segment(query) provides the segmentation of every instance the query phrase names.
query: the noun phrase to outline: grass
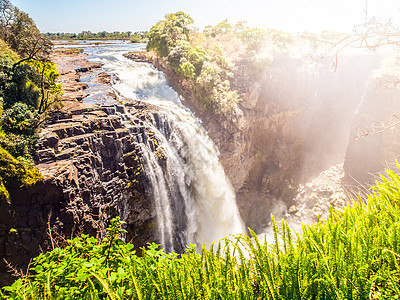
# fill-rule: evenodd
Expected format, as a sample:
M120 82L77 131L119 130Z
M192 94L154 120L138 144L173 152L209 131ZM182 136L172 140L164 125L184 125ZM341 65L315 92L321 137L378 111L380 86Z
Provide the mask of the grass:
M392 171L387 171L387 177L381 177L381 182L376 185L366 200L356 200L341 212L331 209L328 219L313 225L303 225L303 235L295 234L283 219L281 227L273 220L275 241L272 245L260 240L253 232L252 237L241 235L224 239L207 249L203 247L201 253L195 253L195 245L190 245L184 254L166 253L155 244L149 244L141 257L136 255L132 245L121 240L120 236L123 232L119 219L114 219L107 236L102 242L86 235L69 241L69 246L63 249L58 248L36 258L31 267L31 275L19 279L11 286L3 288L5 299L216 299L400 299L400 177Z
M55 51L60 52L67 54L78 54L83 53L84 50L80 48L60 48Z

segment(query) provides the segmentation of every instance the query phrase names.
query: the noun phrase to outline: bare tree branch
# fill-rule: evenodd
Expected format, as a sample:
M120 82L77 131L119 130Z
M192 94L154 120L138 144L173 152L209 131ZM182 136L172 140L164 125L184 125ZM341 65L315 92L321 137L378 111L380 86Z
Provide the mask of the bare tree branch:
M356 140L357 140L363 137L368 136L374 135L381 134L388 130L393 128L400 124L400 118L396 115L391 116L397 119L397 121L393 123L388 125L384 125L384 124L379 127L379 129L375 129L374 127L371 129L369 129L357 130L357 136L353 138Z

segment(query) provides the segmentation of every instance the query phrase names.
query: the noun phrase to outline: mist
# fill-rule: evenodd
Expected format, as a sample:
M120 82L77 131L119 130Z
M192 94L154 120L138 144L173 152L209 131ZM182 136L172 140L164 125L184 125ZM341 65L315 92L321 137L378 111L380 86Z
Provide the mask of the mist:
M235 57L236 72L231 86L239 91L244 100L238 104L246 118L258 129L247 132L246 143L251 144L251 161L246 184L238 191L239 199L247 197L261 204L261 210L250 224L260 232L269 231L270 213L275 214L277 221L285 217L293 226L313 222L328 215L329 204L338 210L351 201L351 193L374 183L377 174L393 164L399 152L399 143L396 137L397 128L383 129L398 119L392 115L399 109L395 67L397 62L395 49L389 47L376 50L348 47L337 54L329 52L329 47L346 35L326 33L322 36L306 35L293 36L280 32L269 31L267 41L256 49L247 48L238 41L232 41L225 47L228 57ZM259 192L249 192L250 188ZM380 134L374 133L382 130Z

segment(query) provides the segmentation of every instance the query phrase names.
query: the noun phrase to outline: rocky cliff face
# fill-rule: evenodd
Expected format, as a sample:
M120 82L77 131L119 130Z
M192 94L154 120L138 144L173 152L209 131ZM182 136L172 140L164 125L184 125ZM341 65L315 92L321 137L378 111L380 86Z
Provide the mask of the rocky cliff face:
M25 188L16 187L11 194L11 204L1 211L8 214L0 220L7 226L2 234L5 238L2 256L13 265L23 265L27 257L33 257L39 254L40 247L46 251L51 245L49 228L68 238L83 233L95 235L103 234L110 218L121 215L126 220L129 231L127 239L139 246L145 245L148 240L155 240L151 229L155 216L150 209L150 203L146 199L144 180L142 176L133 138L128 129L124 128L117 117L110 117L102 111L93 111L89 113L72 112L71 116L66 116L47 126L41 133L36 154L37 167L44 176L45 180L33 186ZM11 224L15 231L7 227ZM52 236L59 242L56 236Z
M184 98L184 103L203 121L203 125L219 149L222 164L235 189L239 209L246 226L260 232L268 225L268 218L276 202L283 202L288 207L293 206L299 183L306 183L309 178L332 166L343 162L346 151L352 118L364 91L364 84L369 75L368 71L377 65L377 61L371 60L368 65L362 60L352 56L342 58L340 71L334 72L323 71L320 73L304 69L304 61L300 58L295 58L283 55L274 59L273 63L263 72L255 71L249 57L239 57L236 62L237 69L231 86L240 93L243 101L238 103L239 118L232 120L217 111L204 111L199 105L200 101L191 92L184 81L167 67L167 62L147 55L147 59L157 68L165 73L168 81ZM135 54L131 59L140 60L145 59L146 54ZM325 70L330 68L325 64Z
M185 83L165 66L165 62L152 57L151 61L156 67L165 72L168 82L185 98L184 102L198 117L220 151L220 159L236 193L239 209L246 226L261 233L268 224L269 214L282 202L288 209L293 219L303 221L311 215L327 214L324 202L341 207L344 191L332 192L330 188L334 184L324 179L324 188L316 181L309 181L309 177L343 161L346 154L345 171L348 177L362 182L367 172L381 170L386 160L391 162L400 150L395 138L398 131L387 130L382 134L351 142L346 152L350 128L368 128L371 124L389 120L394 111L398 111L398 91L378 88L379 80L371 81L365 92L364 84L372 66L366 66L362 60L348 59L353 64L342 64L342 73L333 73L317 79L312 72L299 73L301 59L284 57L276 61L263 73L254 73L244 57L240 62L232 87L241 93L243 100L236 109L235 119L231 119L216 111L204 111ZM128 234L126 239L139 247L150 241L158 242L155 233L155 213L147 185L148 181L140 166L141 151L135 146L135 141L149 138L143 121L151 118L153 109L137 103L130 104L133 128L126 129L115 112L123 113L123 107L116 105L101 108L81 101L87 97L88 84L79 82L81 74L96 70L100 65L86 63L84 58L62 56L58 65L64 89L63 109L53 113L46 127L41 131L35 155L37 165L46 180L29 187L14 187L11 192L11 203L0 203L0 255L14 266L25 268L28 260L43 251L63 243L64 239L84 233L102 236L110 218L119 215L126 223ZM107 84L111 81L107 74L99 73L95 82ZM4 274L7 268L3 260L0 264L0 272ZM134 60L145 61L144 54L136 54ZM305 186L296 198L299 184L308 182ZM323 178L340 172L320 173ZM113 100L118 95L106 93L107 98ZM375 147L373 140L386 148ZM3 277L0 283L6 283L9 278ZM353 122L353 112L359 110ZM383 99L384 105L375 99Z
M141 246L146 243L152 233L145 229L151 229L150 223L154 221L155 213L149 210L150 203L146 201L145 186L146 179L141 171L138 150L135 146L135 138L129 130L123 127L119 118L114 116L108 116L104 111L94 110L80 115L75 115L72 119L67 118L49 125L42 131L36 154L38 166L46 181L51 181L63 187L63 202L69 204L64 210L69 213L70 224L70 229L89 233L99 229L104 230L108 220L118 215L127 222L129 228L135 227L129 234L128 239ZM143 133L145 129L138 119L137 134ZM139 231L141 232L140 236L134 236ZM104 225L99 227L99 222Z
M400 92L397 86L393 86L386 76L375 76L370 79L366 86L365 93L358 107L352 122L350 139L346 154L344 167L345 171L345 176L344 180L345 184L357 189L373 185L378 178L378 173L384 173L385 169L397 169L395 162L400 152L400 144L399 139L400 129L398 125L399 118L397 114L400 110L400 103L398 100L400 96Z
M299 117L291 111L281 107L275 102L269 99L268 91L263 90L264 82L256 81L246 74L237 74L242 79L246 77L247 81L241 81L241 86L233 82L233 88L239 90L243 96L243 101L236 109L236 119L231 119L217 111L211 110L204 111L199 104L200 102L181 79L172 71L166 67L166 62L154 57L150 57L145 54L136 53L129 58L136 60L147 59L157 68L165 73L168 83L183 96L185 105L189 107L202 122L204 127L220 151L220 160L235 190L237 202L241 216L246 226L257 232L262 232L268 225L271 208L277 200L284 199L290 206L296 193L297 187L294 179L300 162L300 147L297 138L301 125Z
M79 82L80 73L99 67L87 65L83 57L79 62L82 66L70 61L78 70L70 69L62 72L61 80L64 84L64 108L54 112L46 125L40 133L35 154L35 160L38 168L44 176L44 181L28 187L16 187L11 190L11 203L0 203L0 256L13 266L25 269L29 260L40 253L56 246L65 244L66 239L76 236L82 233L100 236L104 234L111 218L119 215L126 223L127 234L126 240L132 242L138 249L150 241L157 241L154 228L155 214L146 186L147 179L141 168L140 161L140 151L135 145L135 140L146 138L146 130L143 121L146 117L144 105L131 103L131 111L138 116L131 121L136 125L130 129L125 128L115 113L122 107L114 106L102 108L89 104L84 104L79 101L87 96L85 91L87 84ZM0 261L1 284L9 283L10 277L6 275L7 267L5 261ZM69 62L66 58L62 57L63 62Z

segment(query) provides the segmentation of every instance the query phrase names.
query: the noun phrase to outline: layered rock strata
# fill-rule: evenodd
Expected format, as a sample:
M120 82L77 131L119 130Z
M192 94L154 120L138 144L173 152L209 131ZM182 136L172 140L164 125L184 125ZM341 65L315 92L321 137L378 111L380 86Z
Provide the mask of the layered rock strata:
M168 65L168 61L146 52L128 54L127 57L137 61L147 61L166 74L167 82L183 96L185 105L195 113L220 151L220 159L229 178L234 186L241 215L247 227L261 233L268 224L270 214L276 204L283 202L288 208L297 203L296 196L298 192L299 184L308 182L312 178L332 166L343 162L346 152L352 119L363 94L365 83L370 73L378 64L377 58L369 59L368 64L356 56L349 55L341 59L341 68L336 72L328 72L330 61L321 62L321 72L304 70L307 65L302 58L285 55L274 57L274 61L261 72L254 69L251 56L236 57L234 75L230 86L241 95L242 100L235 109L234 118L230 118L220 112L218 108L205 111L201 106L202 100L196 97L187 80L174 73Z
M140 151L135 145L135 139L146 139L146 129L143 121L146 117L145 108L142 104L131 104L131 112L136 115L132 121L134 128L126 129L117 115L117 111L123 109L119 106L102 107L81 102L87 95L86 90L87 84L79 81L82 72L90 72L99 68L99 64L91 64L86 61L84 54L72 55L59 54L54 59L61 74L59 81L63 84L64 94L62 101L63 108L52 112L46 126L41 130L35 154L35 160L38 168L44 176L44 180L32 186L24 187L16 186L10 191L11 199L10 203L1 203L0 214L0 256L5 260L0 262L1 284L9 283L11 279L7 274L8 269L7 264L25 271L29 260L40 253L65 244L66 240L82 233L103 236L111 218L119 215L126 223L127 234L126 240L134 243L137 249L150 241L158 241L154 234L155 212L147 194L146 185L147 181L140 164ZM97 82L107 82L107 76L101 72Z

